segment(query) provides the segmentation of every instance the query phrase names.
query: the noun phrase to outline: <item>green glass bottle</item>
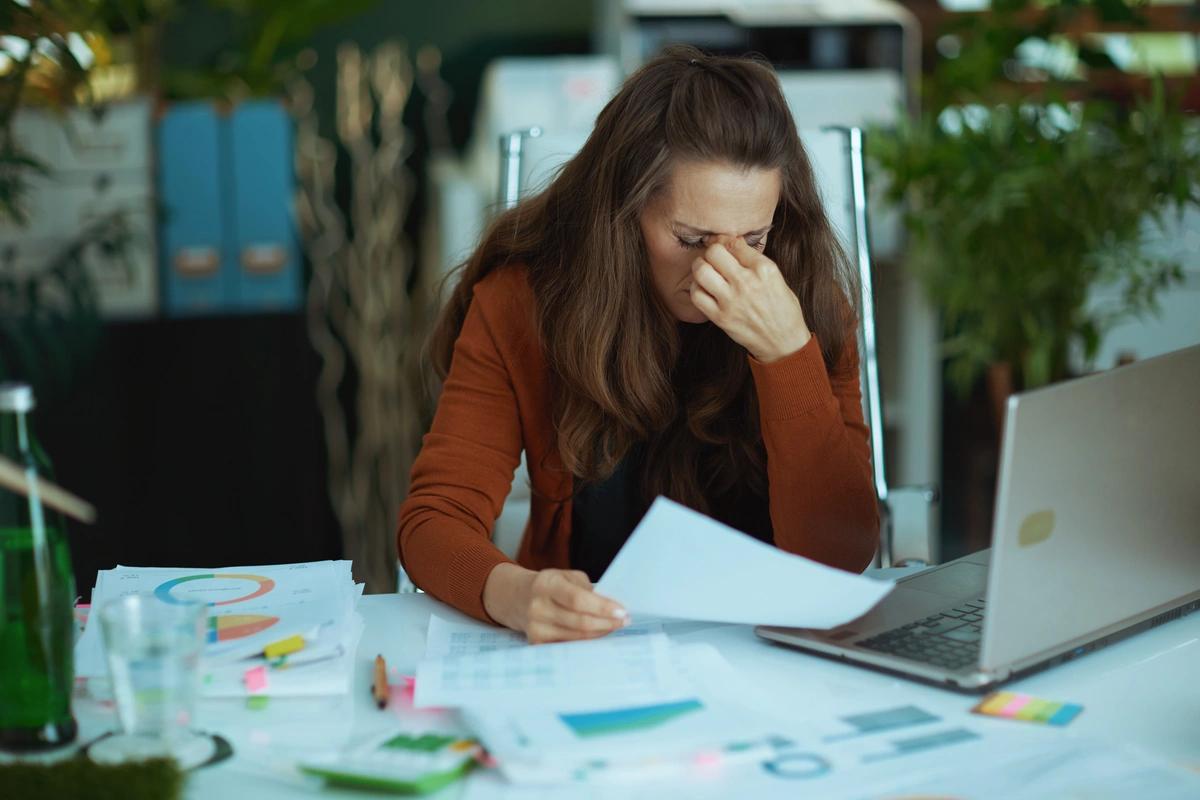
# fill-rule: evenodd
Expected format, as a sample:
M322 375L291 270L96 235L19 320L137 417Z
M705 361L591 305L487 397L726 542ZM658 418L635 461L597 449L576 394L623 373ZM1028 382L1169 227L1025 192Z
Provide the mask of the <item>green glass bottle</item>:
M75 596L73 574L63 518L40 504L33 491L28 497L0 488L0 749L19 751L57 747L73 741L78 730L70 708L73 685L73 625L72 608ZM28 417L35 404L32 389L26 384L0 383L0 453L30 473L53 479L49 463L33 435Z

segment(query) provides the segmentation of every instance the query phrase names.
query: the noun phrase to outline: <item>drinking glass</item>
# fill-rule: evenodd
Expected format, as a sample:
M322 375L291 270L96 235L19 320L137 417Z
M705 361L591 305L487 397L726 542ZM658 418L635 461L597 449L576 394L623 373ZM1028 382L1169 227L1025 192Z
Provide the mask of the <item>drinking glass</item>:
M121 732L98 741L88 752L93 760L109 763L160 757L173 757L184 769L204 762L213 749L212 738L192 731L200 679L199 662L204 643L207 607L200 603L166 603L150 595L135 595L113 599L100 608L100 623Z

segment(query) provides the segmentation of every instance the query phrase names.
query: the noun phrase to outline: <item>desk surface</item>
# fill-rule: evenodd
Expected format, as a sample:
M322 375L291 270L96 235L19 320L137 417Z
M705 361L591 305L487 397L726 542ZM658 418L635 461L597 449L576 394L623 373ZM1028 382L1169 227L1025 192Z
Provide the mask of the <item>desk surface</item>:
M360 606L367 627L358 651L354 690L348 698L273 698L265 710L247 710L244 701L208 700L200 704L199 726L222 734L234 744L235 756L224 763L195 772L189 783L189 798L278 798L314 795L363 799L362 793L322 790L316 783L291 772L280 754L296 747L334 746L396 727L399 717L431 727L451 724L447 714L375 708L368 695L371 661L381 652L394 672L410 673L423 652L429 613L446 607L424 594L365 596ZM1192 614L1080 659L1004 687L1037 696L1082 704L1086 711L1067 728L1068 734L1131 744L1200 770L1200 614ZM802 719L807 704L833 695L886 692L939 714L960 715L974 704L973 698L807 655L759 640L748 626L703 626L697 623L672 635L678 641L712 643L747 681L770 692L782 711ZM84 740L113 727L112 712L83 701L76 708ZM464 790L461 782L432 797L455 798ZM995 725L1022 725L996 721Z

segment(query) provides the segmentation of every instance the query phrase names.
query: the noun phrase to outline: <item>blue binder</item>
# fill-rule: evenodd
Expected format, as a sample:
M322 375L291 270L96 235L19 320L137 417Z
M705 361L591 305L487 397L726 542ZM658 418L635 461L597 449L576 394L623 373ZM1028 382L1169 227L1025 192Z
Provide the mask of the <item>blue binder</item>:
M237 106L229 119L230 149L229 169L231 192L227 206L227 223L231 232L238 277L233 296L237 308L243 311L295 310L301 305L301 272L293 210L294 179L292 121L279 101L247 101Z
M160 212L160 271L162 279L164 309L170 317L222 313L227 309L236 277L236 266L229 257L227 238L222 210L226 170L222 152L223 124L214 107L206 102L188 102L171 105L156 128L159 160L158 185Z

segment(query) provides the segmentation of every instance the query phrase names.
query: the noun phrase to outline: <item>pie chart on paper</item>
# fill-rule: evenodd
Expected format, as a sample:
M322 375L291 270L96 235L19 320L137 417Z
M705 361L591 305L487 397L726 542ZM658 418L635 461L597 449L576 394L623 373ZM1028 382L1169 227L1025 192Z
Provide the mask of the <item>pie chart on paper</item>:
M248 601L265 595L275 587L275 581L266 577L252 574L214 573L206 573L182 576L161 583L154 591L155 596L161 601L173 604L200 602L210 606L219 606Z
M233 615L211 616L207 621L207 641L211 643L231 641L253 635L269 628L279 621L279 617L264 615L251 615L231 614Z

